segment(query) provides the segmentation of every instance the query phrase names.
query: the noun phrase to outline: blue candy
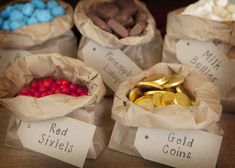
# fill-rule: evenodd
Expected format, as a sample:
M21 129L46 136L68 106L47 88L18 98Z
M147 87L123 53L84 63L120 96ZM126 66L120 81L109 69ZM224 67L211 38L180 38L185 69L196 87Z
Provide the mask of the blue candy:
M44 1L42 0L32 0L32 4L33 4L35 8L40 9L45 9L46 5Z
M56 16L61 16L65 14L65 9L61 6L60 6L56 0L51 0L47 1L47 3L42 0L32 0L32 2L31 3L19 4L12 5L5 8L0 14L0 29L9 31L13 31L17 29L21 28L26 25L30 25L39 23L48 22L52 21Z
M7 20L3 22L2 30L10 31L11 30L10 27L10 20Z
M53 16L51 14L49 10L37 10L36 15L37 20L40 22L48 22L52 20L53 20Z
M28 16L24 16L23 20L26 24L29 18Z
M18 10L13 10L11 14L10 15L10 19L13 20L23 20L24 16L23 16L22 12L21 12Z
M12 6L17 10L22 11L22 9L24 5L25 4L16 4Z
M37 18L35 17L30 17L27 22L28 25L37 24L38 22Z
M5 8L1 13L1 17L4 19L8 19L9 18L11 13L14 9L12 6L9 6Z
M55 6L57 7L52 8L51 13L56 17L57 16L61 16L65 14L65 12L64 8L60 6Z
M14 30L22 28L24 25L25 27L25 22L21 20L14 20L10 22L10 29L14 31Z
M0 17L0 30L3 24L4 20Z
M34 10L34 5L30 3L26 3L23 7L22 9L22 13L27 16L31 16L33 14Z
M38 12L38 9L36 9L35 11L34 9L33 15L32 13L31 17L35 17L35 19Z
M54 0L51 0L47 2L47 9L51 9L58 5L58 2Z

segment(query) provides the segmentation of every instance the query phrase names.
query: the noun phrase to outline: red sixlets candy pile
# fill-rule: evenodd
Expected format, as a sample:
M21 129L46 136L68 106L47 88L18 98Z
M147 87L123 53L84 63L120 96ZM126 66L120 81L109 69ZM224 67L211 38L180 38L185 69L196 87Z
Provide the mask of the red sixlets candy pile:
M18 96L22 95L26 96L30 96L38 98L54 94L64 94L73 96L77 97L81 96L88 95L88 88L83 86L80 86L74 83L71 83L69 80L63 79L56 80L51 77L47 77L47 78L37 80L32 82L28 87L24 87L18 95Z

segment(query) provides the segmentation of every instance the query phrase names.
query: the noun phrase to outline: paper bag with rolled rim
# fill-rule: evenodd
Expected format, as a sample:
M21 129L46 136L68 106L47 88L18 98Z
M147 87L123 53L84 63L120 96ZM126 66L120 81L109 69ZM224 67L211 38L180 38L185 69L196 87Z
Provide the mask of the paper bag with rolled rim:
M25 26L21 28L14 31L6 31L0 30L0 48L9 49L27 49L32 47L38 45L45 43L47 41L62 35L69 31L73 26L74 25L73 18L73 10L72 6L67 3L63 1L59 0L59 3L65 8L66 14L63 16L56 17L53 21L46 23L42 23ZM12 2L11 2L0 8L0 11L4 9L7 5L23 2L28 2L25 0L16 0Z
M196 40L204 42L205 41L218 41L225 45L225 46L230 48L226 54L231 63L235 65L235 50L234 52L235 39L234 22L219 22L201 18L196 16L184 15L180 14L185 10L183 8L174 11L168 14L167 29L167 34L164 39L163 58L163 62L174 63L180 63L176 56L176 43L180 40ZM222 97L222 102L224 109L231 112L235 110L235 82L231 88L232 88L229 92L225 93L223 89L220 89ZM228 81L230 80L230 76L224 73L225 77L227 75Z
M116 122L109 145L110 148L126 153L138 156L140 155L134 146L135 135L138 127L167 129L174 130L200 130L221 135L223 132L217 124L220 119L222 111L222 107L220 103L220 96L218 88L205 77L194 69L186 65L159 63L150 69L136 76L132 77L127 81L122 83L115 95L112 111L112 117ZM172 74L179 74L185 77L185 81L183 85L194 97L196 102L196 106L191 106L187 108L179 105L170 105L159 108L155 108L151 112L129 101L127 97L128 93L134 88L135 84L143 79L157 73L169 75Z
M75 58L77 55L77 40L73 32L71 31L70 31L66 33L65 34L53 39L48 41L41 45L33 47L27 50L23 49L0 49L0 72L1 74L3 70L4 72L10 65L16 61L16 59L22 56L30 55L34 54L51 53L57 53L66 56Z
M102 30L94 24L90 18L88 18L87 13L92 4L103 2L107 0L84 0L80 1L76 7L74 15L75 23L76 26L83 36L82 37L79 45L78 54L78 59L84 60L85 52L84 54L82 50L91 39L96 42L102 46L108 48L118 48L121 50L141 68L146 69L161 61L162 49L162 39L160 33L156 28L155 20L150 13L147 8L141 1L135 0L136 5L141 9L143 9L148 15L147 25L144 32L139 36L128 37L119 39L114 35L110 33L106 32Z
M51 54L41 54L23 57L19 59L7 69L3 76L0 77L0 104L2 105L14 114L18 119L25 121L38 121L67 116L98 126L88 156L90 158L96 158L105 146L105 138L102 120L103 115L99 115L95 110L105 94L105 88L99 74L94 70L86 66L78 60L67 57L64 57L58 54L53 53ZM38 98L23 96L14 97L21 89L21 88L30 83L34 79L44 77L47 76L52 76L56 78L65 78L75 83L85 84L89 89L89 96L74 97L66 95L58 94L48 96L37 99ZM15 143L14 141L19 139L16 135L17 126L15 123L15 119L13 118L10 123L8 135L14 135L13 136L8 136L8 144ZM107 106L106 103L101 103L100 108L106 109L101 106Z
M112 106L112 99L110 98L104 98L98 103L90 108L88 113L87 109L82 110L78 110L71 113L68 116L72 118L77 119L81 121L88 122L96 125L96 130L94 135L93 142L90 147L87 156L88 159L96 159L103 150L107 145L109 141L113 126L113 123L110 118L110 114ZM17 133L19 126L19 119L17 119L13 115L10 119L5 139L4 145L11 148L15 148L21 150L28 150L23 147L23 146L19 138Z

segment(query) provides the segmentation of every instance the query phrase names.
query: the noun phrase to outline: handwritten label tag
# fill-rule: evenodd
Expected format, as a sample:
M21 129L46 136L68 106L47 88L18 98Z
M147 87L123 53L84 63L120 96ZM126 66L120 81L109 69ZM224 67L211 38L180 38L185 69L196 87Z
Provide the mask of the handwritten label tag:
M30 123L21 122L17 133L24 147L35 151L52 157L63 161L79 167L82 167L84 163L95 132L96 126L70 118L66 117L45 121L40 122Z
M119 49L117 49L105 48L96 43L92 41L89 41L84 48L83 51L85 54L84 59L85 63L96 69L101 75L105 83L115 92L120 84L121 83L123 82L129 77L139 73L142 71L134 62Z
M215 168L217 160L222 140L222 137L220 136L200 131L179 131L150 128L139 128L137 131L136 138L134 144L138 151L139 151L143 158L171 166L183 168Z
M204 74L205 75L220 88L223 92L223 93L227 93L230 89L231 90L235 82L235 80L232 76L234 71L235 71L235 65L234 67L235 59L233 63L229 58L228 60L227 56L221 51L225 51L225 49L221 50L221 47L217 46L212 42L203 42L195 40L180 40L176 45L176 50L177 58L181 63L188 64L194 67Z
M8 50L0 49L0 72L6 70L8 67L9 66L17 60L15 59L22 57L20 56L28 55L31 53L24 50Z

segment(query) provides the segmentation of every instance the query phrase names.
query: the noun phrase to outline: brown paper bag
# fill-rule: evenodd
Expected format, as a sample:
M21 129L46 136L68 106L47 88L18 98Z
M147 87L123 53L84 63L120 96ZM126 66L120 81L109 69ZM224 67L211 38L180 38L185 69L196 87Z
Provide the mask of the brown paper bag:
M6 70L10 65L16 61L16 59L21 57L22 56L30 55L35 54L52 53L56 53L70 57L71 57L75 58L77 54L77 40L73 32L71 31L70 31L63 35L48 41L41 45L37 46L31 48L26 50L24 49L0 49L0 72Z
M81 121L88 122L92 124L95 124L97 128L94 135L93 142L90 147L87 156L88 159L96 159L103 150L108 144L111 134L113 126L113 123L110 118L110 113L112 105L112 99L110 98L104 98L97 104L93 107L90 108L90 112L89 113L85 111L76 111L69 114L69 117L77 119ZM19 124L20 120L13 116L10 119L7 131L5 140L4 145L8 147L17 149L22 150L26 150L23 146L17 134Z
M88 156L90 158L96 158L105 146L105 137L107 136L104 131L104 123L101 122L108 110L108 102L98 104L102 99L105 93L105 89L100 76L97 72L90 68L85 66L83 63L78 60L51 53L53 54L41 54L23 57L19 59L7 69L3 76L0 77L0 104L2 105L12 112L16 118L25 121L37 121L46 120L59 117L68 116L98 126ZM30 83L35 78L50 76L57 78L66 78L73 82L85 84L89 89L89 96L75 97L64 95L52 95L38 99L32 97L22 96L14 97L20 90L24 86ZM6 144L19 144L16 134L17 127L16 120L13 118L10 123L7 136ZM100 109L100 112L96 111Z
M105 0L86 0L80 1L76 7L74 15L75 23L76 26L83 36L80 42L78 52L78 59L84 60L85 53L81 50L86 46L89 41L92 40L96 42L102 46L106 48L117 48L123 51L131 60L137 64L140 68L145 69L149 68L161 60L162 44L162 39L160 33L156 28L155 20L150 13L147 8L141 1L135 0L136 5L141 9L143 9L148 15L147 26L144 33L142 35L134 37L127 37L122 39L118 39L114 34L109 33L102 30L93 23L86 15L88 11L89 7L95 3L104 2Z
M180 40L197 40L203 42L211 42L218 43L223 48L227 48L220 50L227 56L232 68L235 64L235 52L234 47L235 43L234 28L234 22L219 22L201 18L199 17L187 15L182 15L183 9L178 9L168 14L167 29L167 34L164 39L163 58L163 62L176 63L180 62L177 57L176 52L176 43ZM232 74L224 74L226 80L222 81L228 83L228 88L232 88L227 92L222 86L217 86L220 88L222 99L222 103L225 110L234 111L235 109L235 83L228 81L231 81Z
M205 77L194 69L186 65L161 63L155 65L155 66L137 76L132 77L127 81L121 84L117 92L116 91L112 112L112 117L116 122L109 145L110 148L133 155L140 156L134 145L136 133L138 127L167 129L174 130L201 130L217 134L222 134L222 130L217 125L217 123L220 119L222 111L222 107L220 103L220 97L218 88ZM191 106L187 108L182 106L172 105L156 108L151 111L149 111L129 101L126 95L128 94L130 90L134 88L135 84L143 79L156 73L160 73L168 75L173 74L179 74L185 77L184 87L193 95L196 101L196 106Z
M42 44L49 40L60 36L64 34L70 30L73 26L74 25L73 18L73 10L72 6L65 2L60 0L59 3L63 6L65 7L66 14L63 16L57 17L52 21L48 23L33 24L33 25L26 26L11 32L7 31L0 31L0 48L9 49L27 49L32 47L38 45ZM25 0L16 0L3 6L0 9L1 10L3 9L10 4L18 3L23 2L28 2Z

